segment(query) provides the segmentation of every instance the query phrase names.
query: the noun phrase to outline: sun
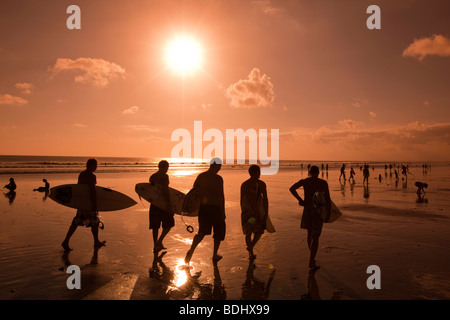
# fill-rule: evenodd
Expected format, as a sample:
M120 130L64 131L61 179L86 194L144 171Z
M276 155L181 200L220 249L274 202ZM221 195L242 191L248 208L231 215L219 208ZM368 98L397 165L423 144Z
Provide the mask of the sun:
M168 44L166 49L165 56L166 61L170 69L171 69L175 72L183 74L191 74L200 68L202 61L202 50L200 44L194 39L186 36L182 36L174 39Z

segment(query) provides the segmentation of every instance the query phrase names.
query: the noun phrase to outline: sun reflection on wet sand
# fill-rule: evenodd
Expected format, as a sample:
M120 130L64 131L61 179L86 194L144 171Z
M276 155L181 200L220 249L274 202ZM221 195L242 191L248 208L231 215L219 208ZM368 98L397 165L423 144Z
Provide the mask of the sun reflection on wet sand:
M178 288L182 286L187 282L188 278L187 272L186 268L190 268L185 263L183 258L179 258L176 263L173 280L172 281L173 286L168 286L168 291Z

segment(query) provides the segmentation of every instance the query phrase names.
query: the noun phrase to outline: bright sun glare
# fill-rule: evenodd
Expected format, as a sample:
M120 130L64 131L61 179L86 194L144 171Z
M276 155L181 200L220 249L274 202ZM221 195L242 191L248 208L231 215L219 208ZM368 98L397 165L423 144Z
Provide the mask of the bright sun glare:
M191 73L195 71L200 67L202 60L202 52L201 48L199 44L195 39L187 37L180 37L171 41L168 45L166 49L166 53L165 57L169 67L174 71L179 73L186 74Z

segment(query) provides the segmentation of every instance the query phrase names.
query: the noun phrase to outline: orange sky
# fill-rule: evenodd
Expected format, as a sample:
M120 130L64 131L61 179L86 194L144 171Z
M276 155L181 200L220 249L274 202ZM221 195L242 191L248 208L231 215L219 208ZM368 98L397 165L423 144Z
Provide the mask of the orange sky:
M195 120L202 121L204 130L215 127L225 133L225 129L280 129L280 160L447 160L450 153L450 83L448 79L450 68L450 5L448 1L365 1L303 1L299 0L221 1L217 0L173 1L116 1L20 1L2 0L0 4L0 133L0 154L169 157L176 143L169 140L174 129L185 128L192 131ZM201 70L184 77L168 69L164 59L164 51L169 41L182 33L194 37L203 47L203 62ZM68 30L66 9L71 3L81 7L81 30ZM377 4L381 9L381 30L367 30L367 6Z

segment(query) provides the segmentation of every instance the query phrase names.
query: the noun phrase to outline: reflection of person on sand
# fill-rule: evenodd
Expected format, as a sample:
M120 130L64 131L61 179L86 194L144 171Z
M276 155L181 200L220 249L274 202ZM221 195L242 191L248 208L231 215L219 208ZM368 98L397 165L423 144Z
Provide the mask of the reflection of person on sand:
M61 244L65 251L73 250L69 246L69 241L72 236L76 230L78 226L83 226L90 227L94 240L94 247L104 246L106 241L99 241L98 234L99 225L104 225L99 218L97 210L97 203L95 187L96 183L96 177L94 173L97 168L97 159L89 159L86 164L86 170L82 171L79 175L78 180L78 184L85 184L89 185L92 208L91 210L84 210L78 209L76 215L73 219L68 231L65 239Z
M15 191L11 191L7 192L5 195L4 193L5 197L9 199L9 204L12 205L13 201L14 201L16 196L16 192Z
M213 239L214 237L213 262L219 261L223 256L218 255L218 251L220 244L225 238L226 228L225 217L225 204L223 186L223 180L221 176L217 174L220 171L222 162L221 159L213 158L210 163L210 167L206 172L199 174L194 184L194 188L199 188L201 196L200 205L198 216L199 228L198 232L194 237L191 247L187 253L185 259L186 264L189 264L194 251L198 245L206 235L210 235L213 228L214 232Z
M319 239L323 226L323 222L316 210L313 204L313 195L318 191L324 194L326 203L326 207L328 214L328 221L331 213L331 202L328 185L327 181L318 178L319 172L319 168L316 166L311 166L310 173L311 177L301 180L294 184L290 189L290 191L299 202L299 205L304 207L303 214L301 220L301 228L307 229L307 241L310 252L309 266L310 270L316 270L320 267L316 265L315 257L318 250ZM296 190L301 187L304 187L304 200L299 196Z
M241 186L241 193L240 202L242 211L241 216L242 229L245 236L245 240L247 245L247 249L249 253L250 259L255 259L256 257L253 252L254 247L263 234L266 227L266 223L268 212L268 202L266 185L263 181L259 180L260 174L260 167L256 165L252 165L249 169L250 179L246 180ZM260 212L259 203L261 201L263 202L264 212Z
M301 296L301 300L322 300L317 282L315 278L315 272L309 272L307 288L308 288L308 293L305 294ZM344 292L338 291L334 291L332 296L329 300L340 300L343 293Z
M10 178L9 181L10 181L9 184L6 185L2 188L5 188L11 191L15 191L17 187L17 186L13 178Z
M44 192L48 192L50 188L50 185L46 179L43 179L44 185L44 187L40 187L33 190L34 191Z
M171 269L166 266L162 260L162 259L167 252L165 251L158 255L158 252L155 252L153 261L152 266L149 270L149 277L157 280L169 286L174 278L174 273ZM161 271L158 266L158 265L161 266Z
M168 233L174 225L174 212L169 212L152 204L151 204L149 213L149 217L150 223L149 228L152 229L153 233L154 252L157 252L163 249L167 249L163 245L163 240ZM170 204L169 183L169 177L167 173L169 167L169 163L164 160L159 162L158 166L159 170L150 177L149 182L153 184L161 187L162 193L165 199L167 204L167 208L171 208ZM162 224L163 230L158 240L158 232Z
M254 271L256 266L252 260L250 260L246 275L246 279L242 287L242 300L267 300L269 297L271 285L274 278L275 273L275 269L272 271L266 284L254 276Z
M351 167L349 181L349 183L351 179L354 183L355 182L354 175L355 175L355 171L354 171L353 167Z

